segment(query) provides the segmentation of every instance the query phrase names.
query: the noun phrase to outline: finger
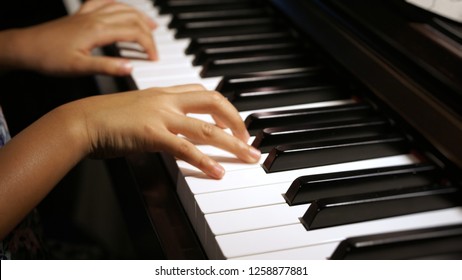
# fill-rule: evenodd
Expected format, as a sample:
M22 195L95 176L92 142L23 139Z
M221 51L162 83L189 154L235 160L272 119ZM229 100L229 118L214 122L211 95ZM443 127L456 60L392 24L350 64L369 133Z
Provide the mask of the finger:
M212 117L214 120L216 125L221 128L224 129L228 128L227 127L225 123L220 120L220 119L213 116Z
M150 23L152 20L149 22L146 19L146 15L134 9L122 7L121 9L117 9L111 12L105 11L103 20L107 23L114 24L137 24L141 30L147 33L151 34L153 29Z
M250 136L241 117L235 107L220 93L213 91L197 91L183 96L179 101L179 105L183 108L183 113L195 113L210 114L221 128L229 128L235 136L245 142L247 142Z
M209 176L216 179L220 179L224 176L225 170L221 165L211 158L207 156L201 152L191 143L185 139L172 135L172 137L166 137L166 143L168 143L165 149L165 151L171 154L175 157L188 163L196 167L202 171Z
M159 88L152 88L152 90L157 91L160 89L164 92L171 93L181 93L199 91L206 91L206 89L203 85L199 84L185 84L181 85L176 85L167 87Z
M153 38L152 33L147 31L137 24L128 24L125 22L121 24L115 24L107 23L107 25L104 32L100 32L98 39L93 47L98 47L122 41L131 42L135 42L139 44L144 50L148 56L149 59L154 60L158 60L157 48Z
M186 117L177 117L171 119L168 127L173 134L180 134L185 136L198 144L206 144L214 146L232 153L245 162L253 163L258 161L261 155L259 151L241 140L227 133L223 130L214 125L197 119Z
M118 76L122 76L129 75L133 68L130 61L122 58L109 57L101 56L84 56L80 59L76 60L78 63L73 70L73 72L84 74L91 74L95 73L102 74Z
M80 7L79 11L76 13L82 14L91 12L101 8L102 7L108 4L113 3L116 1L114 0L88 0L90 1L85 1Z
M129 12L134 13L136 14L136 18L138 18L142 20L149 26L151 30L156 29L157 25L154 20L147 15L147 14L128 5L123 3L119 3L115 2L110 5L103 5L99 12L101 13L108 14L112 13L113 14L119 14Z

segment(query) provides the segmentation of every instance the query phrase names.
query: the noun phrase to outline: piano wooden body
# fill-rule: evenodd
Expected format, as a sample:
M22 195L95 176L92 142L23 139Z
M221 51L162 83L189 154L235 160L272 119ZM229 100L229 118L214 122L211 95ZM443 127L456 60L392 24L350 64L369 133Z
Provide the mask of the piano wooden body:
M221 160L227 172L222 180L210 180L194 168L165 154L140 154L109 162L119 195L123 198L127 221L140 258L208 259L423 259L460 258L462 254L462 210L460 202L460 179L462 164L462 30L460 24L420 10L401 1L272 0L155 0L125 0L154 18L160 24L154 35L159 48L160 62L147 62L133 44L120 43L115 48L119 55L133 58L134 71L127 84L130 89L186 83L201 83L226 95L237 107L253 135L253 144L263 150L262 162L254 165L241 164L229 154L206 146L199 146L203 151Z

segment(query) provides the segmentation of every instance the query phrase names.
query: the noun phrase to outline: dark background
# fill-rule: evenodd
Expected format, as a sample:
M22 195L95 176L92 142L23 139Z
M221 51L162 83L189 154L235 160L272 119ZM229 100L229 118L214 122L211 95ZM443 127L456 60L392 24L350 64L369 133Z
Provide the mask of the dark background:
M38 207L41 216L44 232L44 236L50 249L50 258L57 259L99 259L136 258L133 253L113 188L104 161L85 160L70 172ZM99 89L94 77L52 77L28 71L12 71L0 74L0 102L12 136L16 134L47 112L60 105L82 97L99 94ZM19 28L41 23L67 15L65 8L61 0L17 0L15 1L1 1L0 8L0 29Z

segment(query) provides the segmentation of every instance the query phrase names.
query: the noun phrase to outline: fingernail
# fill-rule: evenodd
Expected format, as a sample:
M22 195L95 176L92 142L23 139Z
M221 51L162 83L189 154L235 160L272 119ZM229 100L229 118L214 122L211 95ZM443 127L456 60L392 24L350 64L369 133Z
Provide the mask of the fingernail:
M208 174L211 176L211 177L220 179L221 178L224 176L225 172L224 168L220 165L219 164L215 164L212 166L211 173Z
M124 74L128 74L132 72L133 66L129 61L125 61L121 63L121 67L122 71Z
M252 146L250 146L249 149L250 154L252 157L252 158L256 159L260 159L261 155L261 151L260 151Z

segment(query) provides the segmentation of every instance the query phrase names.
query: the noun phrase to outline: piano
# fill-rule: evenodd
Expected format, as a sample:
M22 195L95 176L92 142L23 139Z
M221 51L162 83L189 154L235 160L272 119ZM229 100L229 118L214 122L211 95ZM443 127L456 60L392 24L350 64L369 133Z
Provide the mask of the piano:
M257 164L242 164L230 154L208 146L198 146L202 151L218 159L227 171L222 181L209 179L192 166L163 153L134 155L109 162L119 192L126 204L128 223L141 258L194 259L460 259L462 255L462 210L461 203L462 147L462 29L460 23L401 1L360 0L122 0L152 16L159 26L153 33L159 49L160 61L146 61L143 52L135 43L120 42L109 50L133 60L134 69L131 77L123 81L126 89L140 89L186 83L201 83L209 89L221 92L236 106L252 135L251 143L263 151L262 160ZM204 120L213 121L206 115L194 115Z

